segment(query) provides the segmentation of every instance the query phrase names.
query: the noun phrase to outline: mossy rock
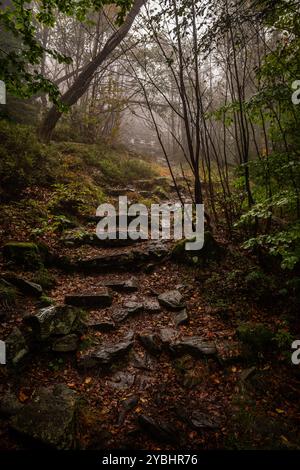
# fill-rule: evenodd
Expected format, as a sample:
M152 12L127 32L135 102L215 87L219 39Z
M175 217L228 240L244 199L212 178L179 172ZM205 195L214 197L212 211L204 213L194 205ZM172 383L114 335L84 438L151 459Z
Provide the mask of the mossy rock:
M40 268L43 264L43 257L41 252L37 244L30 242L9 242L4 245L3 250L3 257L5 261L14 264L23 266L30 269L35 268Z
M196 265L201 265L206 263L210 261L215 261L219 260L223 253L223 249L216 241L213 236L211 232L205 230L204 237L204 244L201 250L186 250L185 246L187 242L194 242L195 238L187 240L187 239L180 240L173 248L172 253L172 257L175 261L187 264Z
M12 285L8 282L1 278L0 283L0 304L5 304L10 306L15 305L18 293L16 287Z

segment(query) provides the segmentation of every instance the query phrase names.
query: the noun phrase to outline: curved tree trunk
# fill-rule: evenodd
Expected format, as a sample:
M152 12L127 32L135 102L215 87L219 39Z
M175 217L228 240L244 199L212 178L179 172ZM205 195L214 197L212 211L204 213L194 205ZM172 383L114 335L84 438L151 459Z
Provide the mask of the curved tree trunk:
M119 29L115 31L107 41L103 48L91 62L85 66L67 92L65 92L61 99L62 103L68 106L75 104L78 100L87 90L94 75L98 68L109 56L122 41L129 31L142 6L146 0L134 0L133 5L124 22ZM39 137L43 142L49 142L53 131L62 114L62 112L55 106L53 106L46 115L38 131Z

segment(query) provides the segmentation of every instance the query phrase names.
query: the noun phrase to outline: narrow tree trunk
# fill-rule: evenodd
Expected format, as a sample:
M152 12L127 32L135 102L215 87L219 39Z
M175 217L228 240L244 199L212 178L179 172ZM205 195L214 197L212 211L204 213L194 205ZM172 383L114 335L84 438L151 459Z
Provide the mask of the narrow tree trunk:
M123 40L129 31L142 6L146 0L135 0L133 5L124 22L120 28L112 34L102 49L97 55L82 71L75 80L67 92L62 96L61 100L64 105L71 106L76 103L81 96L86 92L96 71L99 67L109 56ZM62 112L55 106L53 106L46 115L42 123L38 132L40 140L44 142L49 142L55 127L62 114Z

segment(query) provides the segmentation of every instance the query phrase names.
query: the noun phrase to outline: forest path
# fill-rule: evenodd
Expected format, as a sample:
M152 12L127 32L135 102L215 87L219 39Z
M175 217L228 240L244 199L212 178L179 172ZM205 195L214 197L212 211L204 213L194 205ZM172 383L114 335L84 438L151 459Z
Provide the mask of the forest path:
M8 414L14 415L10 424L5 421L1 429L4 448L29 448L32 441L24 441L21 434L58 447L76 446L81 449L121 448L166 449L204 449L231 447L236 438L234 433L238 400L244 400L245 382L255 369L243 363L236 333L236 321L223 305L213 306L205 291L205 280L211 277L211 265L200 268L175 263L171 256L172 242L145 240L127 244L123 242L98 243L93 234L96 226L92 223L84 226L84 235L80 237L73 233L66 234L56 247L58 266L48 269L57 281L48 293L54 304L38 310L36 300L27 298L11 315L10 320L2 325L8 334L16 324L25 337L31 336L28 326L39 332L39 341L33 341L31 349L19 373L7 372L1 385L1 392L18 396L18 407L10 407ZM71 390L81 402L68 444L64 443L63 436L70 434L68 416L73 413L74 399L68 395ZM56 401L55 387L59 384L64 386L63 397ZM274 430L268 422L267 439L272 438ZM78 307L86 312L77 324ZM34 425L28 428L28 412ZM55 419L59 420L59 426L52 424ZM20 275L28 279L28 273L24 272ZM245 302L242 307L245 311L249 307ZM11 429L17 430L18 434L11 434ZM276 418L276 429L281 432ZM20 411L20 402L26 405ZM56 431L58 426L61 430L61 435ZM23 341L18 337L18 346Z

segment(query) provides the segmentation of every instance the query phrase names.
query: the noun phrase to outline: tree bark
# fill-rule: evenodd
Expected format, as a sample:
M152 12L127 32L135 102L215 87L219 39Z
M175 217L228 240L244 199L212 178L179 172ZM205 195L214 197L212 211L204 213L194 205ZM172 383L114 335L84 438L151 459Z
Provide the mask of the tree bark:
M122 41L130 30L135 19L146 0L134 0L133 5L124 22L110 37L105 44L103 48L91 62L85 66L67 92L62 96L61 100L64 105L71 106L76 103L81 96L86 92L97 69L109 56ZM58 107L53 106L46 115L39 129L38 134L41 141L45 142L49 142L55 127L62 114Z

